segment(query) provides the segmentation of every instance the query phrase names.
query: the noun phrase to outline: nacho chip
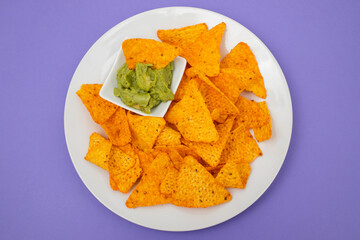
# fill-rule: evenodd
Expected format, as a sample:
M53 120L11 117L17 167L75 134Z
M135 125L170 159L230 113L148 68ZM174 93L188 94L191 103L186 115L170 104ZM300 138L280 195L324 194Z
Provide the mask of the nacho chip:
M111 154L108 163L109 172L110 178L116 183L117 187L120 192L127 193L131 188L140 176L142 171L138 157L134 158L122 151L119 147L113 146L111 150Z
M142 116L134 115L129 111L127 115L129 122L130 127L132 134L133 140L133 144L142 150L146 151L150 150L153 146L158 136L164 127L166 122L163 118L146 116Z
M191 78L184 74L181 81L179 86L175 94L175 101L179 101L186 95L191 95L193 91L197 91L194 89L198 89L200 85L201 81L199 78L195 77L191 79Z
M262 108L261 108L257 102L248 100L245 98L241 96L239 96L239 100L235 103L239 110L239 115L236 117L233 129L235 129L238 127L243 125L248 128L254 128L266 125L270 120L270 115L266 114Z
M181 140L181 134L177 131L171 128L172 127L165 126L158 137L156 141L155 145L162 145L167 146L176 145L180 145L181 143L180 138Z
M172 203L177 206L190 207L190 208L195 207L204 208L219 204L230 201L232 198L231 194L221 185L217 182L216 182L214 177L199 163L191 156L187 156L185 159L185 162L179 172L176 189L172 196L174 200Z
M225 123L226 120L228 116L227 114L221 114L221 109L217 109L219 108L215 109L211 112L211 116L213 120L219 123Z
M265 101L257 103L261 108L269 119L268 123L267 123L264 125L253 129L255 137L258 142L264 141L270 139L272 134L271 123L271 119L270 115L269 110Z
M225 148L222 153L220 163L234 162L237 163L249 163L253 161L257 156L262 156L262 152L261 150L252 136L249 131L244 125L231 132L227 142Z
M112 114L117 110L118 106L112 103L105 100L99 96L100 89L102 88L102 84L83 84L80 89L76 93L80 98L83 103L89 112L92 118L96 123L100 124L104 122L111 117Z
M210 142L217 141L219 137L214 125L209 111L206 106L204 101L200 93L196 88L197 87L192 87L191 94L185 96L169 110L165 116L165 120L175 125L181 134L185 139L189 141L204 142ZM195 80L190 80L195 84L188 84L191 86L196 86Z
M220 160L221 154L225 146L227 140L230 134L234 119L234 117L227 119L227 121L223 124L217 124L216 128L219 134L219 140L213 143L190 142L190 141L183 140L183 143L188 146L192 149L205 161L211 166L213 167L217 166Z
M169 44L150 39L144 39L136 38L134 39L129 39L124 41L122 45L123 52L128 66L130 69L134 69L137 63L148 63L153 64L154 69L161 69L165 67L176 58L179 54L178 48L173 46Z
M161 41L178 47L181 49L185 49L192 43L197 39L204 33L208 31L208 27L205 23L201 23L199 24L198 24L181 28L165 30L159 30L157 31L157 35ZM179 54L182 55L183 57L183 54Z
M175 168L179 170L181 167L184 161L182 156L179 153L175 147L171 146L155 146L154 152L152 153L157 155L162 152L167 153L169 157Z
M188 147L184 145L176 145L174 146L155 146L153 153L154 154L152 155L157 154L156 151L169 153L168 154L169 156L173 162L176 168L179 169L178 166L183 163L183 158L190 155L191 156L195 158L195 159L199 161L200 160L200 156L194 151ZM174 151L178 154L173 154L176 155L175 160L172 157L172 153L170 153Z
M216 180L225 187L238 188L245 189L246 185L251 169L250 165L247 163L241 163L237 164L232 162L229 162L225 164L225 165L220 171L217 175Z
M255 77L249 80L250 85L245 89L252 92L256 95L262 98L266 98L266 90L264 84L263 78L261 74L255 57L248 45L243 42L238 43L222 61L220 65L221 68L230 68L243 69L245 72L250 71L254 72Z
M151 165L147 172L145 172L139 183L133 191L129 197L126 202L126 206L130 208L134 208L144 206L149 206L168 203L170 202L170 198L166 195L161 193L160 188L161 184L165 178L169 170L172 166L169 158L166 153L160 153L154 160Z
M223 33L225 31L226 25L225 23L220 23L208 31L204 33L196 40L194 42L183 49L183 54L186 59L191 66L196 68L204 72L208 76L215 76L219 74L220 68L220 45Z
M118 191L119 190L116 183L113 178L109 175L109 177L110 187L113 189L111 190Z
M148 153L146 153L138 149L135 149L136 152L139 158L140 162L140 166L142 169L144 174L149 168L154 158L152 154Z
M160 186L160 192L163 194L168 195L172 195L175 190L176 185L179 172L176 168L172 167L170 167L165 177Z
M91 134L89 142L89 147L88 152L85 157L85 161L86 160L104 169L104 170L108 170L108 168L107 163L109 158L112 145L111 142L100 135L95 132Z
M126 114L125 110L123 108L119 107L111 117L101 125L105 131L111 143L117 146L122 146L127 144L130 143L131 139L131 134Z

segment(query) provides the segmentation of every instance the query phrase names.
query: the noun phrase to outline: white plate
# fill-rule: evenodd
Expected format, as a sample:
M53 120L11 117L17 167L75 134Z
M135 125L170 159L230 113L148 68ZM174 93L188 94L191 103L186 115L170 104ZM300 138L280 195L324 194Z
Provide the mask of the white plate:
M183 7L172 7L152 10L132 17L118 24L106 33L91 47L82 60L76 70L69 87L65 104L64 123L66 140L69 152L74 165L81 179L94 196L105 206L118 215L134 223L150 228L171 231L186 231L206 228L223 222L239 214L255 202L266 190L275 178L281 167L286 155L290 141L292 129L292 107L290 95L286 80L279 65L267 47L252 33L236 21L217 13L202 9ZM210 28L221 22L225 22L227 26L221 45L221 53L223 57L240 41L246 42L250 46L256 57L266 85L268 96L266 100L272 117L272 123L273 135L271 139L259 144L263 152L263 156L256 159L251 165L252 170L245 190L229 189L233 197L231 202L204 209L192 209L177 207L170 204L133 209L129 209L124 205L129 194L112 191L109 185L108 173L96 166L84 160L88 147L89 137L92 132L104 133L100 126L94 123L83 104L75 93L83 83L103 83L114 61L123 38L149 38L156 39L156 30L161 29L177 28L204 22L207 23Z

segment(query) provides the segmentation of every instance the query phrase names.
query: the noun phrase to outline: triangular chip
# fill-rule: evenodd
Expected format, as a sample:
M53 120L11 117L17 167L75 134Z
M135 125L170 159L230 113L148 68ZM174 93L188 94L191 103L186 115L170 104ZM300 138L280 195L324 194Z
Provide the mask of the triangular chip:
M156 141L155 145L160 145L167 146L176 145L180 145L181 143L180 138L181 140L181 134L177 131L168 126L165 126L158 137Z
M144 116L133 115L132 113L128 112L127 116L129 121L130 128L132 133L133 140L133 144L142 150L146 151L150 150L153 146L158 136L164 127L166 122L163 118L156 117Z
M122 47L125 58L129 69L134 69L137 63L148 63L153 64L154 69L161 69L165 67L176 58L179 54L178 47L165 43L150 39L143 39L137 38L135 39L128 39L123 42Z
M231 162L227 162L217 175L216 180L220 183L225 187L238 188L245 189L246 185L251 169L250 165L247 163L239 163L239 164Z
M264 125L253 129L255 137L258 142L264 141L270 139L272 134L271 121L271 119L268 107L267 106L266 102L260 102L258 103L257 103L268 117L269 119L269 121Z
M216 128L219 134L219 140L213 143L190 142L190 141L183 140L184 144L188 146L192 149L205 161L211 166L213 167L217 166L220 160L221 154L225 146L227 140L230 134L234 119L234 117L227 119L227 121L223 124L217 124Z
M191 66L196 68L204 72L208 76L215 76L219 74L220 68L220 57L221 59L220 50L220 45L222 37L226 27L226 23L220 23L208 31L204 33L196 40L190 45L183 49L183 54L186 59Z
M108 166L107 164L110 154L112 145L111 142L100 135L95 132L91 134L89 142L89 147L87 155L85 156L85 160L86 160L104 169L104 170L108 170Z
M262 152L254 139L247 128L242 126L231 132L224 150L223 150L220 162L221 163L233 162L238 163L249 163L253 161L257 156L262 156Z
M220 63L221 68L232 68L241 69L246 72L250 70L254 73L254 78L249 79L249 86L245 89L252 92L256 95L262 98L266 98L266 90L264 84L263 78L261 74L255 57L248 45L243 42L241 42L235 46L226 57L222 60L221 65Z
M113 146L111 151L111 155L108 162L109 173L110 181L114 181L119 191L125 193L129 191L136 181L141 175L142 171L138 157L134 157L122 151L119 147Z
M143 152L143 151L136 149L136 152L138 156L140 161L140 165L143 171L143 173L147 171L149 168L154 158L152 154Z
M125 110L123 108L119 107L113 115L106 121L102 124L101 125L105 131L111 143L117 146L122 146L127 144L130 143L131 139L131 134L126 114Z
M166 195L161 193L160 186L167 174L172 165L168 156L166 153L160 153L154 160L148 170L144 174L139 183L133 191L129 197L126 202L126 206L130 208L134 208L144 206L149 206L168 203L170 202L170 198Z
M208 31L208 27L205 23L201 23L199 24L175 29L163 30L159 30L157 31L157 35L162 42L165 42L172 45L177 46L182 49L185 49L198 38L200 37L200 35Z
M76 93L80 98L83 103L89 112L92 118L96 123L100 124L104 122L111 117L112 114L117 110L118 106L101 98L99 94L101 87L102 89L102 84L83 84L80 89Z
M116 183L112 177L110 176L109 175L110 188L111 186L112 190L117 191L119 190Z
M234 124L233 129L235 129L240 126L244 126L248 128L254 128L258 127L263 126L269 122L270 120L270 115L266 114L266 112L259 106L257 102L248 100L245 98L241 96L239 96L238 100L236 103L237 108L239 109L239 113L235 120Z
M194 87L193 87L192 91L189 91L191 94L185 96L169 110L165 116L165 119L169 122L175 125L181 134L185 139L189 141L204 142L212 142L217 141L219 137L212 120L210 113L205 104L204 100L201 95L199 91ZM192 86L196 86L196 84L188 84ZM190 80L193 82L196 80Z
M174 192L176 187L177 181L178 176L179 172L176 168L172 167L170 167L165 177L160 186L160 192L163 194L168 195L172 195Z
M196 160L190 156L185 157L185 162L180 170L179 175L177 179L176 190L172 195L173 199L174 199L172 203L178 206L189 207L196 207L203 208L208 207L230 201L232 198L231 194L220 184L216 181L214 177Z

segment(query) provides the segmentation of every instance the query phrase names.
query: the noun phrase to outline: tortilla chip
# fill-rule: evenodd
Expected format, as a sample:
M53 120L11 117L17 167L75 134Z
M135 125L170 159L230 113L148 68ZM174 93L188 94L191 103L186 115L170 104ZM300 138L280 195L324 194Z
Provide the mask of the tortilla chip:
M258 142L264 141L270 139L272 134L271 123L271 119L270 115L269 110L265 101L263 102L261 102L257 103L269 119L268 123L267 123L264 125L253 129L255 137Z
M135 149L136 152L139 158L140 162L140 166L142 169L144 174L149 168L154 158L152 154L148 153L146 153L138 149Z
M184 145L177 145L175 146L155 146L154 151L159 151L168 153L176 168L179 169L178 166L180 166L183 162L182 158L183 158L189 155L193 157L197 160L199 161L201 159L199 155L194 151L188 147ZM171 152L174 151L175 151L177 156L175 157L175 161L173 160Z
M131 134L126 114L125 110L123 108L119 107L111 117L101 125L105 131L111 143L117 146L122 146L127 144L131 142Z
M248 100L245 98L241 96L239 96L239 100L235 103L239 110L239 115L236 117L233 129L235 129L238 127L243 125L248 128L255 128L263 126L267 124L270 120L270 115L266 114L262 108L261 108L257 102Z
M196 77L200 78L202 82L201 83L199 89L209 111L212 112L216 109L219 109L221 115L235 115L239 112L237 108L226 95L217 88L205 75L205 74L198 70L194 68L190 68L186 70L186 75L193 78Z
M199 24L198 24L181 28L165 30L159 30L157 31L157 35L161 41L178 47L181 49L185 49L192 43L197 39L204 33L208 31L208 27L205 23L201 23ZM183 53L179 55L183 56Z
M172 203L177 206L190 207L190 208L195 207L204 208L219 204L230 201L232 198L231 194L221 185L215 181L215 179L197 160L190 156L184 158L185 162L179 172L176 189L172 196L174 200Z
M176 168L172 167L170 167L165 177L160 186L160 192L163 194L168 195L172 195L175 190L176 185L179 172Z
M223 124L217 124L216 128L219 134L219 140L213 143L190 142L190 141L183 140L183 143L188 146L192 149L206 162L211 166L213 167L217 166L220 160L221 154L224 148L228 138L229 137L232 126L233 125L234 117L227 119L227 121Z
M227 114L221 114L221 109L217 109L219 108L215 109L211 112L211 116L213 120L219 123L225 123L226 120L228 116Z
M164 127L166 122L163 118L146 116L142 116L134 115L129 111L127 115L129 122L130 127L132 134L133 140L133 144L142 150L146 151L151 150L158 136Z
M170 159L173 164L175 168L179 170L181 167L184 161L182 156L179 153L175 147L171 146L170 147L164 146L155 146L155 148L153 152L154 155L154 151L156 155L157 155L162 152L167 153L170 158Z
M83 103L89 112L92 118L96 123L100 124L104 122L111 117L112 114L117 110L118 106L112 103L105 100L99 96L100 89L102 88L102 84L83 84L80 89L76 93L80 98Z
M204 101L200 93L196 88L196 83L193 82L196 80L191 80L194 84L189 84L190 86L194 86L190 92L191 94L185 96L169 110L165 116L165 120L175 125L181 134L185 139L189 141L204 142L213 142L218 140L219 136L214 125L209 111L206 106Z
M133 191L129 197L126 202L126 206L130 208L134 208L144 206L149 206L168 203L170 202L170 198L166 195L161 193L160 188L161 184L165 178L170 168L172 167L170 159L166 153L160 153L154 160L149 168L147 172L145 172L139 183Z
M109 175L109 177L110 187L113 189L111 190L118 191L119 190L116 183L113 178Z
M229 162L225 164L225 165L220 171L217 175L216 180L225 187L238 188L245 189L246 185L251 169L250 165L247 163L241 163L237 164L232 162Z
M128 39L123 42L122 47L125 58L129 69L134 69L137 63L147 63L153 64L154 69L161 69L165 67L176 58L179 54L178 46L177 48L169 44L150 39L144 39L137 38L133 39Z
M110 179L114 180L120 192L127 193L131 188L140 176L142 171L138 157L134 158L122 151L119 147L113 146L111 150L111 155L109 159L108 164Z
M252 136L249 131L245 126L242 126L231 132L227 142L225 148L222 153L220 163L234 162L237 163L249 163L253 161L257 156L262 156L262 152L261 150Z
M220 65L221 68L230 68L243 69L245 72L250 71L254 72L255 77L249 80L250 85L245 89L252 92L256 95L262 98L266 98L266 90L264 84L263 78L261 74L255 57L248 45L243 42L238 43L222 61Z
M112 145L111 142L100 135L95 132L91 134L89 142L89 147L88 152L85 157L85 161L86 160L104 169L104 170L108 170L108 168L107 163L109 158Z
M215 76L219 74L220 68L220 57L221 59L220 50L220 45L223 33L225 31L226 25L225 23L220 23L208 31L204 33L196 40L194 42L183 49L183 54L186 59L191 66L196 68L202 71L208 76Z
M165 126L158 137L156 141L155 145L162 145L167 146L176 145L180 145L181 143L180 138L181 140L181 134L177 131L171 128L172 127Z
M194 89L198 89L200 85L201 81L200 79L196 77L192 79L186 75L184 74L181 81L179 86L175 94L175 101L179 101L186 95L191 95L192 91L194 91Z

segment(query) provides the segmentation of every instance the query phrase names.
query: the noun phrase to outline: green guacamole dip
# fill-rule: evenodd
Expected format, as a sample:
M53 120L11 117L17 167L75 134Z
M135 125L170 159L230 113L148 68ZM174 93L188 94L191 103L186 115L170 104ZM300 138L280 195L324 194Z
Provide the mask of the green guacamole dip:
M152 69L152 64L137 63L134 70L129 69L126 63L119 69L117 75L118 87L114 89L114 95L121 98L121 99L125 105L138 109L146 113L150 113L152 108L158 106L161 102L165 102L174 99L174 94L170 91L174 66L172 62L162 69Z

